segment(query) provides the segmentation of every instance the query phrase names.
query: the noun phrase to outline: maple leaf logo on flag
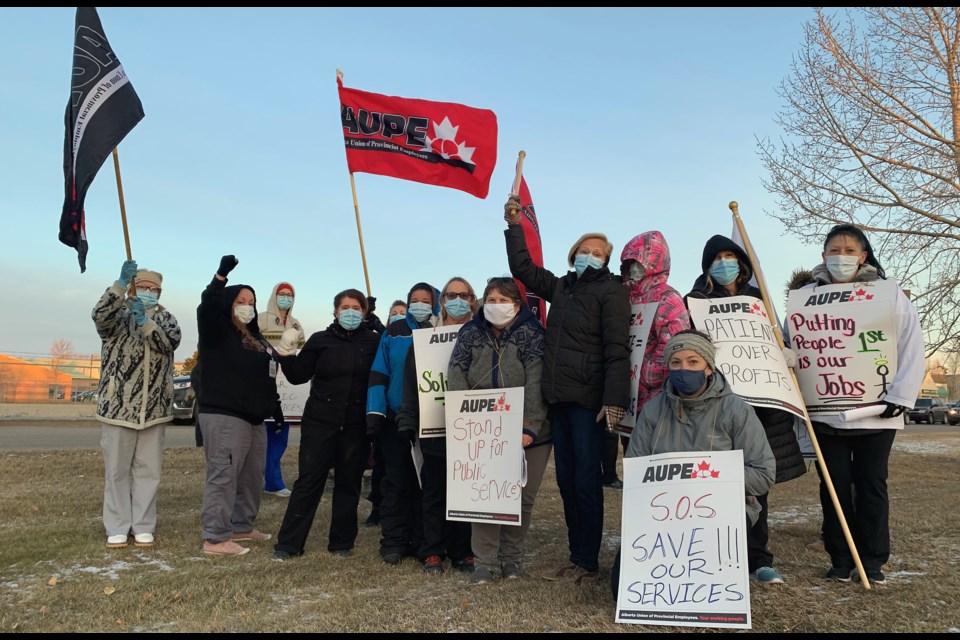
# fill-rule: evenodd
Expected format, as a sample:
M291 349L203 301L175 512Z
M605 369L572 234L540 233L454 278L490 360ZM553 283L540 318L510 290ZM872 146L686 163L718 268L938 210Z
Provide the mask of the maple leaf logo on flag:
M425 135L425 143L422 150L441 156L444 160L458 159L471 165L475 165L472 159L475 147L468 147L465 142L458 143L456 139L460 126L454 126L446 115L441 123L433 122L435 138Z

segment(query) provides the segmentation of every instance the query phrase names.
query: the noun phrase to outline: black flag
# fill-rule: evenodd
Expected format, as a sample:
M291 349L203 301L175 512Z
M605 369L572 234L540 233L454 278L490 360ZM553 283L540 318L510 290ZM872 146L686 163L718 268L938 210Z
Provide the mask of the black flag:
M81 273L85 272L85 264L88 245L86 237L84 206L85 195L96 174L110 153L144 116L140 100L105 35L95 7L78 7L76 14L71 92L65 115L64 171L65 179L65 198L60 222L59 241L77 250Z

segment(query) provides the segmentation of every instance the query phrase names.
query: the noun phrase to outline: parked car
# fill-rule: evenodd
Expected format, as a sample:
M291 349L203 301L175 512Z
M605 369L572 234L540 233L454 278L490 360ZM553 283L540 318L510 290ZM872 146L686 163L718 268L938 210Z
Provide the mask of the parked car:
M173 424L192 424L196 423L199 407L196 401L196 395L192 387L190 375L174 377L173 406Z
M915 403L915 407L909 411L910 420L916 423L924 422L928 424L939 423L948 424L948 418L947 414L948 408L944 400L938 397L923 397L917 399Z
M960 424L960 402L948 403L948 409L946 416L947 424L952 425Z

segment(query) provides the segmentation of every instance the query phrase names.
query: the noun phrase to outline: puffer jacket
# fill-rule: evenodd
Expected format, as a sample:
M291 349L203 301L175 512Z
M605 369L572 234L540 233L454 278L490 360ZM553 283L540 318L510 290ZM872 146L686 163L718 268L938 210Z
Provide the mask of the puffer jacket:
M753 409L741 398L734 394L722 373L715 370L701 396L683 399L677 395L668 380L664 385L663 391L648 402L640 412L624 456L637 457L674 452L742 450L743 454L747 514L753 524L760 512L760 506L755 497L768 493L775 480L776 461L760 423Z
M589 266L580 277L573 270L560 277L532 262L521 225L511 225L504 231L509 265L512 275L523 283L526 288L550 303L546 326L542 392L547 403L572 402L595 411L604 406L627 407L631 398L629 378L630 354L628 345L630 309L627 292L619 277L613 276L605 266L598 270Z
M631 304L658 303L645 348L642 366L638 375L638 395L636 409L637 413L649 399L660 392L669 372L664 360L665 345L676 333L690 328L691 324L689 314L683 300L678 292L667 284L670 272L670 255L668 245L659 230L639 234L628 242L621 253L621 261L634 260L644 268L645 274L641 280L624 282L628 289Z
M102 342L101 361L101 375L98 390L97 417L102 423L138 429L172 421L173 375L174 352L181 342L181 330L175 317L160 305L146 309L147 323L139 328L129 306L124 303L126 290L115 281L105 292L92 311L92 318Z

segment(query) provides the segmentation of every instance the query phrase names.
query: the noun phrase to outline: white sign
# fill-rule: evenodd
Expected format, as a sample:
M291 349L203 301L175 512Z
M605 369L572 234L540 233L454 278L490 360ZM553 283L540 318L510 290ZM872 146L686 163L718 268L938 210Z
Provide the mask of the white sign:
M621 623L751 629L748 560L747 556L745 498L742 450L666 453L623 460L624 474L621 543L621 567L615 620Z
M524 391L523 387L470 391L448 391L446 395L446 459L447 477L446 520L514 525L521 525L521 493L523 482L522 426Z
M631 392L631 397L623 418L618 425L613 426L614 431L628 435L632 433L635 424L638 411L637 405L639 397L639 380L643 365L645 352L653 322L659 303L653 302L645 304L631 304L631 314L629 330L629 346L631 350L631 358L629 376Z
M280 396L282 408L285 417L288 422L296 423L300 423L302 418L305 405L309 396L311 383L306 383L294 385L288 381L283 373L282 368L278 368L276 378L277 390Z
M422 328L413 330L413 346L415 355L420 419L419 438L443 437L445 433L444 412L444 396L446 392L448 367L458 333L463 325L453 325Z
M752 296L734 296L718 299L687 298L687 303L694 325L710 336L716 347L716 366L724 375L734 392L752 405L781 409L803 417L803 399L795 385L775 336L775 330L761 300Z
M790 291L787 309L787 324L791 348L796 352L798 361L796 370L801 392L810 414L831 415L882 400L897 371L897 339L894 322L895 296L902 295L896 283L888 280L827 285Z

